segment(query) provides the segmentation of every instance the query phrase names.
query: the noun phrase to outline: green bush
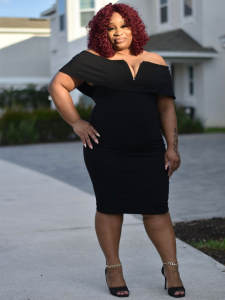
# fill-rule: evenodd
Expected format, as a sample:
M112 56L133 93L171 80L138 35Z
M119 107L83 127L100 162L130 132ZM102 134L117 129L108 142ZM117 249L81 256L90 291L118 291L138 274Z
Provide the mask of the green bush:
M5 141L6 143L13 144L35 143L39 141L39 134L35 128L34 127L35 120L23 120L18 124L18 128L15 123L10 123L7 131L7 135Z
M39 108L32 111L23 110L20 108L11 110L7 109L0 119L0 145L7 145L22 144L43 142L77 140L81 140L75 133L73 129L60 115L57 110ZM85 110L82 108L77 107L77 110L81 118L82 119L89 122L89 116L91 111L91 107Z
M201 118L195 118L193 119L185 113L184 107L175 105L175 109L177 120L178 134L181 133L200 133L204 132L204 128L203 121Z
M32 109L44 107L46 108L50 108L50 102L48 99L49 93L47 89L47 86L42 87L41 89L37 90L35 85L34 84L30 84L24 89L15 89L12 87L8 89L4 88L0 88L0 107L3 108L10 108L12 109L18 107L26 109Z

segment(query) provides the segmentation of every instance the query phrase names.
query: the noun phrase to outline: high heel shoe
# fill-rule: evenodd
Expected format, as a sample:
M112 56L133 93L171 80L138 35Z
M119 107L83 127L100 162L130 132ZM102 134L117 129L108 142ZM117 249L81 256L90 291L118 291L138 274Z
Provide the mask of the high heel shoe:
M128 294L124 294L122 295L116 294L120 291L125 291L129 292L128 288L126 287L128 286L116 287L110 287L108 286L106 274L107 274L107 268L112 268L117 267L123 264L121 262L115 265L108 265L106 264L105 272L106 282L108 287L111 294L118 297L127 297L130 295Z
M172 287L168 288L168 293L170 296L178 298L183 297L186 295L184 294L186 293L178 295L174 295L175 293L175 292L179 291L183 291L185 292L185 289L184 286L179 286L181 287ZM163 275L165 278L165 289L167 289L166 284L167 286L167 279L164 274L164 267L163 265L161 271ZM176 263L168 262L166 263L162 263L165 264L178 266L180 264Z

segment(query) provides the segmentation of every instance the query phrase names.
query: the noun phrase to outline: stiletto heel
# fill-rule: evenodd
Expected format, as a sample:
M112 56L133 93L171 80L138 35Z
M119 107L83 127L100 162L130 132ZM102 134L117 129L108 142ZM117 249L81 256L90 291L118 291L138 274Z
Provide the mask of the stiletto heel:
M123 264L121 262L115 265L108 265L106 264L105 272L106 282L108 287L111 294L118 297L127 297L130 295L128 294L124 294L122 295L116 294L120 291L126 291L130 293L127 287L128 286L116 287L110 287L108 286L106 274L107 274L107 268L112 268L117 267Z
M168 288L168 294L171 296L176 298L185 297L185 290L184 286L180 286L182 287L174 287ZM165 289L167 289L167 279L165 275L164 274L164 266L162 266L161 272L165 278ZM176 263L168 262L166 263L162 263L165 264L177 266L180 264ZM177 295L173 295L178 291L184 291L184 294Z

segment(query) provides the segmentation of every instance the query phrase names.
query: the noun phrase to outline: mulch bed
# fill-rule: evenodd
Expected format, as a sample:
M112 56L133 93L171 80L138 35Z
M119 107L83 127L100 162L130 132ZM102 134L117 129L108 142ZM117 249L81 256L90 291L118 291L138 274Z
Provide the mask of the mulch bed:
M187 222L178 222L174 223L174 228L175 236L181 240L191 245L192 242L198 242L202 240L206 241L210 239L222 241L225 237L225 218L217 218L213 217L215 218L207 219L195 220ZM205 249L198 249L213 258L219 262L225 265L225 251L217 249L213 250Z

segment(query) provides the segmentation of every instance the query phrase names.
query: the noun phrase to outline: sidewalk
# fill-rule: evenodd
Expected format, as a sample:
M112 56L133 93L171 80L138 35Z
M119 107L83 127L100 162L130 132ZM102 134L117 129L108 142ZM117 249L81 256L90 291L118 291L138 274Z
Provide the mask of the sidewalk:
M105 266L105 261L96 237L94 226L94 218L96 207L94 196L66 183L52 177L17 165L0 159L0 232L1 236L0 267L0 300L60 300L113 299L107 287L104 274ZM161 266L161 260L158 253L149 239L144 229L142 221L131 215L125 214L120 247L120 258L123 264L124 277L131 293L129 299L142 300L162 300L170 297L164 289L164 278L160 272ZM199 300L224 300L225 266L185 243L177 239L177 250L180 275L186 289L186 299Z

